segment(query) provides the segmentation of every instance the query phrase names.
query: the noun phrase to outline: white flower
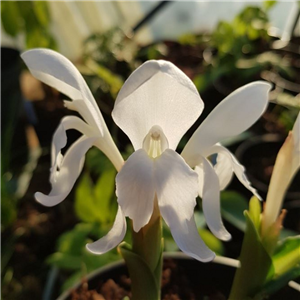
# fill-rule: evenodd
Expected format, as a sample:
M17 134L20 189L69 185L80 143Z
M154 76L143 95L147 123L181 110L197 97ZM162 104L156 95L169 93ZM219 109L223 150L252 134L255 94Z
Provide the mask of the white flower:
M85 153L94 144L108 156L119 172L116 178L116 191L119 207L115 222L112 229L104 238L86 246L91 252L101 254L115 247L122 241L126 231L126 216L133 220L133 230L138 231L150 221L154 206L158 206L161 214L180 249L189 255L201 261L208 261L214 259L214 254L200 238L194 219L194 209L198 193L203 199L203 207L208 226L217 237L226 241L231 237L223 225L220 214L219 191L228 184L234 171L245 187L255 193L244 174L244 169L227 149L218 144L221 140L238 134L245 130L257 120L266 108L270 85L263 82L252 83L239 89L226 98L197 129L180 156L175 150L181 138L198 118L203 110L204 105L192 81L181 71L171 63L164 61L148 61L138 68L127 80L118 95L112 114L114 121L127 135L133 144L135 151L123 166L123 161L113 142L101 115L91 94L81 76L75 68L66 58L50 50L38 49L25 52L22 56L34 76L74 99L67 106L78 111L86 122L74 117L65 117L54 135L51 176L52 192L47 196L37 192L36 197L39 202L49 206L55 205L64 199L71 189L82 168ZM82 132L83 136L71 146L63 159L60 151L66 144L66 129L74 128ZM217 163L213 167L206 157L214 153L218 153Z

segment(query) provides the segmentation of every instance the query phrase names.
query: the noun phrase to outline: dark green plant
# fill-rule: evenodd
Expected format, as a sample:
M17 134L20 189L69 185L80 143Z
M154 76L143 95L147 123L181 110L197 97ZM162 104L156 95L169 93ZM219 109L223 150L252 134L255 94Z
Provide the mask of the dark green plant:
M1 4L1 16L3 28L10 36L15 37L20 34L25 34L26 46L28 48L39 47L43 47L55 49L57 48L56 42L49 28L51 21L51 16L49 10L47 1L3 1Z

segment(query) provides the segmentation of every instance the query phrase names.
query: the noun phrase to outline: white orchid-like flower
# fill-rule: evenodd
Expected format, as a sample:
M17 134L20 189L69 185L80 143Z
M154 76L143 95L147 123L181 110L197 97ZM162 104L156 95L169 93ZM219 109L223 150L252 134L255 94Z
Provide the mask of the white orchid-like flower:
M203 110L204 105L195 86L187 76L170 62L153 60L145 63L131 74L118 94L112 114L115 123L126 133L133 145L135 151L124 164L123 160L108 131L105 123L93 97L81 75L68 59L53 51L44 49L34 49L24 53L22 57L33 75L38 79L69 96L73 101L66 102L66 106L80 113L84 120L73 116L65 117L54 134L52 150L52 165L50 178L52 189L49 195L35 193L36 200L47 206L53 206L64 200L72 188L82 169L85 154L91 146L96 146L107 155L118 171L116 178L116 191L119 207L113 227L107 235L95 242L86 246L91 252L99 254L104 253L117 246L123 239L126 232L126 216L133 220L133 229L137 232L150 221L154 207L158 207L161 215L169 227L174 238L180 249L189 255L201 261L211 261L215 255L205 244L199 236L194 219L194 209L198 193L203 199L203 209L208 226L217 237L223 240L230 240L230 235L223 225L220 212L220 189L224 189L229 182L234 172L242 183L251 191L255 193L244 173L244 169L227 149L218 144L221 140L240 134L254 123L264 111L267 105L270 85L260 81L249 84L237 90L220 103L195 132L180 155L175 150L182 137L198 118ZM67 129L76 129L83 135L71 146L63 157L60 151L66 144L66 133ZM214 153L218 153L217 162L214 167L207 158Z

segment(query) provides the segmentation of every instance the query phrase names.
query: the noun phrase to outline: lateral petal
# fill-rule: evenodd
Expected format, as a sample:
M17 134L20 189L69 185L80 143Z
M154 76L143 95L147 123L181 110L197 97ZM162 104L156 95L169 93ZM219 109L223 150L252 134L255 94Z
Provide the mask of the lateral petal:
M136 150L142 148L143 139L148 133L151 128L156 125L160 126L163 130L169 143L170 149L175 149L184 134L198 118L203 109L203 103L196 88L190 79L180 70L176 66L169 62L161 60L152 60L146 62L133 72L123 86L118 95L112 114L115 123L127 134Z
M246 85L236 90L223 100L210 114L197 129L182 151L182 155L187 162L192 167L197 165L206 149L227 138L238 135L250 127L262 115L266 108L268 103L268 94L271 88L269 83L261 81L257 81Z
M84 136L76 141L68 150L63 158L61 163L60 168L56 175L57 176L56 181L52 182L52 189L49 195L45 195L39 192L35 193L35 197L38 202L46 206L50 207L58 204L64 200L70 192L76 180L80 174L82 170L86 153L93 144L96 138L88 138Z
M173 150L168 149L163 152L161 156L157 157L154 162L154 177L157 197L158 199L158 204L161 212L165 215L169 214L169 208L172 207L179 212L181 219L190 219L194 212L194 208L196 204L196 198L198 194L198 174L188 166L180 155Z
M122 242L126 233L127 226L125 217L122 211L120 206L119 205L116 217L112 228L108 233L108 234L103 237L100 239L92 243L87 244L86 247L89 251L95 254L103 254L114 248L120 243Z
M125 216L128 216L133 222L133 229L137 232L148 223L151 217L153 210L155 192L154 177L153 179L154 164L152 160L142 148L132 154L125 163L121 170L116 177L116 194L118 198L118 202Z
M207 159L203 158L202 162L203 166L204 176L203 192L202 201L203 210L205 217L206 222L209 228L216 237L222 240L226 241L231 239L231 236L226 229L223 224L221 216L220 207L220 188L219 181L218 177L213 168Z
M261 199L260 195L257 193L256 189L251 186L251 182L248 179L245 173L245 169L243 165L240 164L232 153L226 148L220 145L215 145L209 149L210 154L211 153L216 153L225 155L230 163L233 170L239 181L251 192L259 199Z

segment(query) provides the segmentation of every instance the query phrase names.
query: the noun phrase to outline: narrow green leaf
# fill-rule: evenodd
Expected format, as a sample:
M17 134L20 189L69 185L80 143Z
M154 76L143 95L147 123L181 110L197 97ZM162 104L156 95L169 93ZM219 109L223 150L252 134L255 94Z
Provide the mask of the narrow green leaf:
M276 276L279 276L287 272L291 269L295 268L296 266L300 267L300 235L296 236L287 238L280 243L278 247L275 251L275 253L272 257L274 267Z
M149 268L145 261L137 254L133 253L129 245L125 243L121 243L118 248L121 254L125 260L128 268L132 284L132 300L159 300L160 288L157 284L154 275Z
M240 257L241 267L237 269L234 280L229 299L232 300L241 299L245 299L248 297L253 297L260 289L266 281L267 277L274 273L273 268L272 261L262 244L261 240L256 227L251 218L249 213L246 210L245 215L247 224ZM257 213L257 208L255 208L252 214Z
M261 207L259 199L257 197L253 196L250 200L249 205L249 216L251 219L253 223L253 224L258 232L259 232L260 228L261 210Z

